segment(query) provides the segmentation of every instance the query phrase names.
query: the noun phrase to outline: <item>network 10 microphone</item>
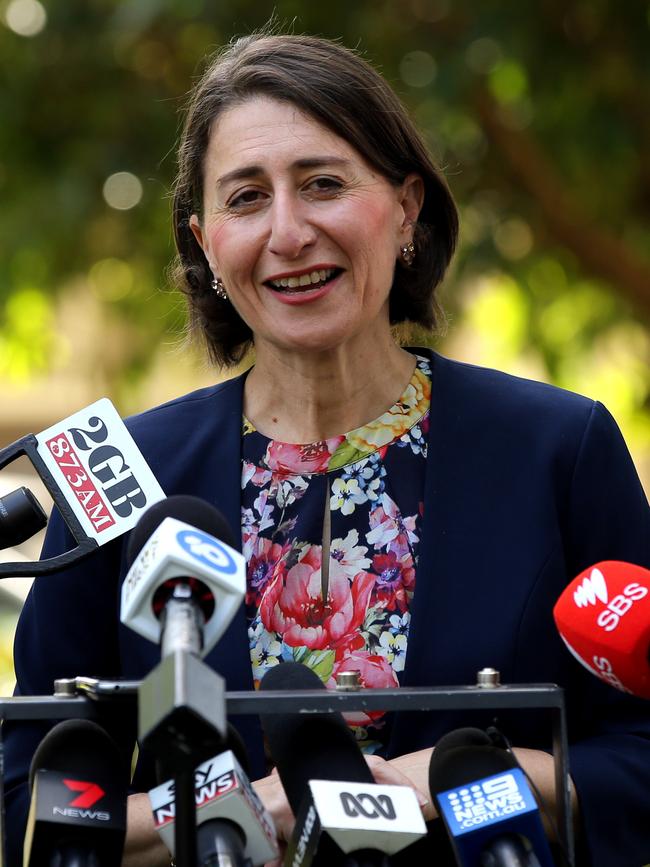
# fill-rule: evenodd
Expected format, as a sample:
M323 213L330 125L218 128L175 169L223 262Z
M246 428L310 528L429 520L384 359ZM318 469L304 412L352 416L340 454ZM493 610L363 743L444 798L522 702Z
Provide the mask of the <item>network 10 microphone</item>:
M284 863L293 867L307 867L311 864L330 865L344 863L349 867L389 864L388 856L398 852L426 834L426 828L415 793L410 787L376 784L370 770L340 713L307 713L265 714L261 720L282 784L297 821ZM318 676L306 666L288 661L270 669L262 680L261 690L321 690L325 688Z
M206 655L224 633L245 596L246 574L244 557L235 548L231 532L223 516L213 507L199 498L179 495L170 497L157 503L144 513L131 535L126 558L131 565L122 586L120 618L124 624L152 642L160 644L163 657L177 649L184 649L197 655Z
M251 785L233 750L227 750L198 766L195 772L195 799L197 814L197 853L199 867L244 867L249 864L257 867L275 859L279 855L274 824ZM175 789L173 779L149 791L155 826L165 844L174 856Z
M78 562L106 543L132 529L146 509L163 498L165 494L110 400L104 398L77 412L36 435L30 434L0 450L0 469L23 455L27 457L49 493L77 544L75 548L51 558L35 562L0 563L0 577L45 575ZM46 525L47 517L39 502L29 489L22 487L0 498L0 549L12 547L28 539Z
M34 755L29 776L31 799L23 855L23 867L117 867L121 864L126 830L126 810L128 791L128 766L115 743L101 726L87 720L68 720L58 724L45 736Z
M561 637L574 657L594 675L615 688L645 699L650 699L650 571L639 566L619 561L603 561L585 570L567 586L554 607L554 618Z
M429 769L430 792L447 831L459 867L554 867L554 863L535 800L523 774L511 752L495 746L486 733L479 729L467 728L452 731L439 740L432 754Z

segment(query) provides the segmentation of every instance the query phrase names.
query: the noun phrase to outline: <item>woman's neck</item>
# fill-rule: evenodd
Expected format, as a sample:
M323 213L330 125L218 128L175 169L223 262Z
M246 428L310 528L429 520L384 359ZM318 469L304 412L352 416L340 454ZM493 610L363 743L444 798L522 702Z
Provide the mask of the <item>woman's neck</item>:
M282 442L303 443L315 442L348 432L378 417L398 400L412 376L415 363L413 355L400 348L391 338L387 342L377 341L377 345L357 350L349 345L321 353L292 353L265 347L256 347L256 363L247 378L244 391L244 413L258 431L268 437Z

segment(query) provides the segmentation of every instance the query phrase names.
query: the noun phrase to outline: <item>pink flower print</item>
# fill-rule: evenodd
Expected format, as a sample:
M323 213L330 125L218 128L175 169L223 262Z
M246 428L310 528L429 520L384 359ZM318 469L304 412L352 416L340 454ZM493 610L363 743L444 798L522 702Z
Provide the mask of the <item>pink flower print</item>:
M244 461L242 469L242 477L241 486L243 490L250 481L257 487L261 487L267 484L272 479L272 473L267 469L258 466L250 462Z
M373 603L390 610L398 609L403 613L408 608L409 594L413 593L415 582L415 571L410 553L399 559L392 550L385 554L378 554L373 557L373 569L377 576L373 594Z
M403 517L397 506L386 492L382 497L382 505L371 511L369 518L371 529L366 535L366 542L378 549L384 548L388 550L401 534L405 540L415 545L419 540L415 532L416 516Z
M335 663L330 681L326 685L332 689L336 683L336 675L342 672L355 671L359 673L361 683L364 688L393 688L399 686L397 676L387 660L382 655L376 655L364 650L358 650L350 653ZM357 711L344 714L345 719L350 725L359 726L367 726L384 716L385 711L374 711L368 712Z
M269 469L275 472L283 474L304 474L322 472L327 470L330 458L344 439L343 435L311 444L297 445L273 441L269 442L264 460Z
M284 581L280 575L272 583L263 598L260 607L260 617L266 629L280 634L287 645L295 647L305 646L312 650L329 649L345 643L363 622L375 577L362 571L350 582L341 570L331 568L327 599L322 598L320 561L316 564L311 556L306 556L289 570Z
M252 554L247 565L247 583L246 604L258 604L260 598L268 584L276 577L286 575L286 558L290 548L289 544L281 545L259 536L255 541Z

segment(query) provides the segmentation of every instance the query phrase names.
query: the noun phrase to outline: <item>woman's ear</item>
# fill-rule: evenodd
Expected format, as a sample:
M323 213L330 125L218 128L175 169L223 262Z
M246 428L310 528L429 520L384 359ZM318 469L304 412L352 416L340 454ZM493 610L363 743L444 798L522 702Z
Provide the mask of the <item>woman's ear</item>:
M198 217L196 214L192 214L189 221L190 228L197 242L205 254L205 249L202 228Z
M404 214L404 219L401 229L410 229L417 221L423 205L425 192L424 183L422 177L416 173L410 173L404 180L401 186L400 193L400 201Z

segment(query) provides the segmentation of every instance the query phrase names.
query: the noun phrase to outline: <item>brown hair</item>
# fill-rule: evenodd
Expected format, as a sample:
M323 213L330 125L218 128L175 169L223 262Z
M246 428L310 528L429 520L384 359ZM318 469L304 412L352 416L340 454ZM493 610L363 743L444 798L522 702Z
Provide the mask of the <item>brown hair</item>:
M441 310L434 292L444 275L456 245L458 229L458 213L444 177L431 158L421 136L404 107L383 77L356 53L335 42L311 36L262 34L240 38L218 53L194 89L190 100L178 153L178 172L174 187L173 212L175 238L179 256L176 270L189 307L189 330L202 336L212 359L222 366L239 363L251 345L253 333L230 304L221 300L211 288L212 275L206 259L191 230L190 216L203 213L203 165L213 121L221 112L258 94L294 104L352 145L377 170L393 184L400 184L411 171L423 177L425 192L424 202L414 234L416 257L411 267L398 261L389 299L390 323L414 322L429 330L438 324Z

